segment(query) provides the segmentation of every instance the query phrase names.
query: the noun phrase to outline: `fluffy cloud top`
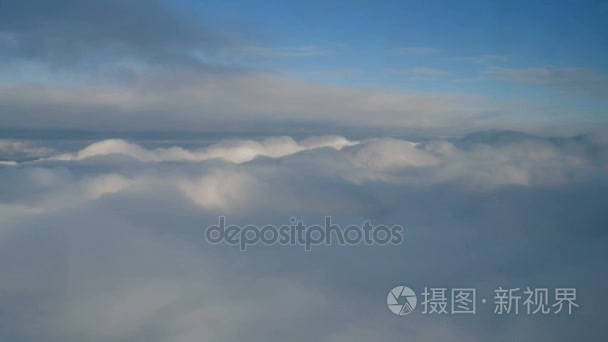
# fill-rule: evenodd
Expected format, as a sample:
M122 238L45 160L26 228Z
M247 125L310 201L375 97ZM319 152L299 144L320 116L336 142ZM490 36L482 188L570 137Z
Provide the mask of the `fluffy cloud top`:
M218 158L237 163L249 161L258 156L280 157L308 149L323 147L331 147L338 149L356 143L339 136L321 136L308 138L299 143L288 137L267 138L259 142L248 140L223 141L210 146L192 151L186 150L180 147L161 148L153 150L147 150L135 144L119 139L104 140L90 145L74 154L66 154L50 157L50 159L63 160L80 160L91 157L113 154L119 154L129 156L144 162L181 161L201 161L209 159Z

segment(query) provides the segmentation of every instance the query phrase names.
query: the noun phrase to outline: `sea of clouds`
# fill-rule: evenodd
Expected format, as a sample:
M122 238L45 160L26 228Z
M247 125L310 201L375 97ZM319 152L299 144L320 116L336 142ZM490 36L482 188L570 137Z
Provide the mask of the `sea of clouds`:
M460 138L413 141L388 137L353 139L340 136L315 136L299 139L283 136L182 144L179 140L157 143L112 139L77 143L54 140L0 139L0 339L4 341L291 341L452 340L480 341L547 340L603 340L608 281L605 270L608 212L608 141L598 134L555 139L514 132L492 131L475 133ZM328 215L344 226L370 220L374 224L403 225L405 242L397 246L319 246L309 253L296 246L253 246L244 253L234 246L205 243L204 230L223 214L231 224L287 224L292 216L317 225ZM424 287L474 287L490 301L473 316L394 316L386 306L386 293L396 285L407 285L420 293ZM573 315L533 316L495 316L492 305L493 289L500 287L576 287L580 307Z

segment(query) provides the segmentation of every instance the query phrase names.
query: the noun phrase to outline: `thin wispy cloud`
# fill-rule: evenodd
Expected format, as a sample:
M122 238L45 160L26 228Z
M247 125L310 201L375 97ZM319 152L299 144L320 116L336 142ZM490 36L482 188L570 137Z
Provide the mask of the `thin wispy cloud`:
M355 77L360 75L365 74L365 71L359 68L337 68L335 69L323 69L301 70L298 69L290 71L285 71L289 74L305 76L309 77L317 77L342 78L348 78Z
M55 129L63 127L75 129L88 127L93 119L97 127L154 130L163 129L170 121L176 129L202 129L206 127L217 129L227 129L233 123L249 124L274 122L275 126L291 122L321 125L331 123L352 127L425 127L429 129L445 129L448 120L452 129L467 122L471 123L483 110L483 97L473 94L455 92L438 94L381 88L362 88L329 85L299 81L283 75L265 72L212 72L186 69L181 72L164 72L152 69L142 73L136 73L132 80L127 80L122 83L95 83L86 86L78 85L34 84L25 82L16 84L0 84L0 108L21 114L6 119L4 123L13 127L35 126L39 128ZM428 70L417 70L416 75L438 74ZM143 114L147 120L141 120Z
M558 89L576 94L582 94L599 98L608 98L608 75L599 71L587 68L518 68L512 68L492 67L485 70L484 74L493 78L525 84L545 86Z
M394 50L394 54L405 56L432 56L440 54L442 51L441 49L429 47L401 47Z
M451 75L452 73L448 71L440 69L424 67L417 67L415 68L393 68L385 69L385 72L392 75L400 76L408 78L417 79L433 79L446 77Z
M459 57L449 58L452 60L472 63L479 64L494 64L507 62L509 59L509 57L505 55L484 54L477 56Z
M318 46L308 45L310 46L275 47L266 47L256 46L240 48L237 53L241 53L246 56L275 58L290 57L308 57L325 56L334 54L335 50Z

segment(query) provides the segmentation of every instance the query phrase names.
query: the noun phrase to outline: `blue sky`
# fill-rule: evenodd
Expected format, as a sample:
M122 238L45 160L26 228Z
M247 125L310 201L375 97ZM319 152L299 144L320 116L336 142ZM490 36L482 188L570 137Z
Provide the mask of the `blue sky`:
M580 94L564 99L562 94L537 84L524 84L488 75L487 70L495 66L511 69L539 68L553 70L564 68L588 68L603 74L605 87L608 64L608 7L605 2L591 1L558 1L550 3L537 1L385 1L380 3L367 1L333 2L329 4L325 1L290 1L238 2L211 1L196 6L204 13L213 13L216 22L237 22L251 29L251 35L255 38L263 37L263 47L276 50L274 57L270 50L265 57L250 62L258 66L282 71L307 80L361 86L402 88L433 92L459 91L480 93L496 100L525 99L543 105L554 102L557 97L571 115L594 119L606 108L606 101ZM571 106L578 108L578 113L572 114ZM532 112L523 115L539 115Z
M275 58L266 65L280 69L361 69L368 72L378 72L385 68L404 68L421 67L436 68L466 76L473 76L479 68L474 59L486 55L501 56L495 59L487 58L484 65L498 64L513 67L586 67L606 71L607 63L606 52L608 41L608 11L601 1L558 1L553 3L522 1L497 2L493 1L387 1L379 3L364 1L338 2L330 4L323 1L291 1L237 2L209 1L195 6L203 13L213 13L213 19L217 24L233 22L243 26L254 39L260 39L265 46L278 48L315 47L321 55L296 58ZM395 52L402 48L409 49L400 54Z
M252 39L256 48L267 49L248 60L238 62L284 72L306 80L355 86L400 88L434 92L458 91L479 93L496 100L523 99L545 106L559 100L571 117L596 118L606 111L606 95L599 99L584 93L569 94L567 98L542 82L514 82L508 77L496 77L488 73L491 68L520 69L532 68L552 71L568 68L589 69L602 76L601 87L606 87L608 64L608 4L604 1L482 1L341 1L329 3L325 1L210 1L185 5L197 7L205 17L211 12L213 24L234 23L245 32L245 39ZM573 75L575 79L555 82L586 82ZM231 55L221 62L234 63ZM544 115L531 112L522 115ZM573 114L571 107L576 107L578 112Z
M223 21L245 23L254 38L262 38L264 47L277 50L275 57L256 61L256 65L283 71L308 80L368 87L384 86L434 92L439 91L462 91L479 93L496 100L529 100L544 106L558 98L569 114L582 119L597 118L599 113L606 110L606 97L599 98L583 93L568 94L568 99L563 99L563 95L534 82L513 82L506 72L501 78L488 71L495 67L510 69L543 69L550 72L564 68L587 68L602 76L601 87L606 87L608 62L608 4L600 1L475 1L345 1L329 3L325 1L266 1L262 3L247 1L232 2L210 1L198 6L202 13L213 13L219 24ZM555 83L585 82L573 74L573 78ZM574 115L570 109L573 105L576 109ZM525 113L534 116L543 114Z
M105 93L104 103L64 103L54 105L93 113L105 105L128 113L158 111L158 116L176 115L169 107L183 108L184 119L174 120L175 129L209 126L219 120L224 128L247 118L253 124L265 125L271 120L280 126L304 124L350 126L368 126L374 117L381 117L384 125L422 129L454 126L446 117L461 122L460 132L483 128L543 130L534 123L554 121L561 131L583 132L593 126L606 123L608 95L608 2L604 1L447 1L183 1L110 1L104 2L65 0L53 4L34 0L26 2L7 2L0 25L0 55L5 61L0 80L17 94L24 96L23 86L41 91L41 84L57 92L68 86L84 86L94 94ZM31 113L32 101L47 109L35 95L16 104L14 95L5 101L10 111ZM175 93L174 85L154 97L146 94L153 83L159 86L171 84L190 88L191 97ZM55 121L56 126L74 126L75 118L67 117ZM19 127L29 124L15 115L6 126ZM193 113L195 108L214 108L207 113ZM163 110L156 109L158 100L168 101ZM133 94L118 99L121 88ZM312 112L309 104L319 104L318 111ZM223 87L223 91L209 92L209 88ZM354 108L362 111L358 114L349 114ZM348 99L336 99L348 92ZM116 123L108 118L106 127ZM66 97L74 93L65 88ZM427 105L408 105L427 101ZM255 97L247 94L263 91ZM83 102L81 96L71 102ZM335 116L324 120L328 112Z

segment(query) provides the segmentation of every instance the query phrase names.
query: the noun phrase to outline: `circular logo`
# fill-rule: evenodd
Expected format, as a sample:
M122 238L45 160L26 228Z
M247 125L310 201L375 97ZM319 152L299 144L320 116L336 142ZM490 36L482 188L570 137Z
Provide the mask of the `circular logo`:
M408 287L404 286L397 286L390 291L387 297L387 303L388 307L394 314L401 315L406 315L412 312L415 308L417 304L417 297L413 290Z

